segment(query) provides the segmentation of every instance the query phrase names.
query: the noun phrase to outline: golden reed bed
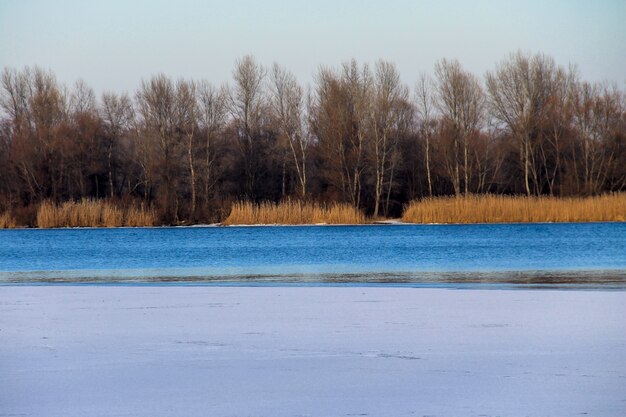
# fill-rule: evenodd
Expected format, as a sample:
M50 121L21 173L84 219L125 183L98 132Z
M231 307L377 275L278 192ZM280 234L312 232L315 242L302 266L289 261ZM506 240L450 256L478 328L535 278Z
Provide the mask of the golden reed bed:
M10 228L14 228L17 227L17 223L15 219L10 213L6 212L2 213L0 213L0 229Z
M565 222L626 221L626 193L615 193L600 196L588 197L538 197L483 195L474 195L454 197L435 197L412 202L405 208L402 221L409 223L486 223ZM223 221L224 225L263 224L365 224L371 222L362 212L347 204L336 203L327 205L293 200L288 200L280 203L267 202L258 204L247 202L240 202L233 204L230 215ZM88 227L153 226L158 224L155 210L133 207L122 208L106 201L83 200L79 202L67 202L59 205L49 202L42 203L37 210L37 226L41 228L70 227ZM19 227L18 222L10 212L0 213L0 229Z
M105 227L138 226L152 226L156 224L156 216L153 210L133 207L124 208L120 208L106 201L83 200L79 202L66 202L60 205L55 204L51 202L45 202L40 205L37 212L37 226L41 228L74 227Z
M289 225L304 224L363 224L367 222L366 218L362 212L347 204L341 204L337 203L326 205L310 202L288 200L280 203L265 202L258 204L247 202L240 202L233 204L230 214L222 224L227 225L264 224L285 224Z
M409 223L500 223L531 222L575 222L626 221L626 193L616 193L607 195L588 197L532 197L516 196L476 195L428 198L418 201L411 202L405 209L402 221Z

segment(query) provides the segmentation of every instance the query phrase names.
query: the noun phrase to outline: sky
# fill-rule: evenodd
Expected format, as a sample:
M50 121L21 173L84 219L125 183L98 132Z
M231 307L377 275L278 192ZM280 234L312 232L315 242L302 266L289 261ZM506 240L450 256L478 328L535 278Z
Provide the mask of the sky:
M472 1L450 0L428 1L406 0L359 1L355 0L222 0L218 1L174 0L0 0L0 67L38 66L53 70L59 81L71 85L81 77L99 94L104 91L133 92L143 80L159 72L177 78L205 79L217 85L230 81L235 61L248 53L267 66L277 62L292 71L304 85L311 84L320 66L337 66L348 59L372 63L381 58L396 64L405 82L412 86L421 73L432 73L435 62L442 58L457 58L467 70L482 75L511 53L518 50L551 55L559 65L577 64L581 77L589 81L610 81L623 88L626 80L626 0L476 0Z

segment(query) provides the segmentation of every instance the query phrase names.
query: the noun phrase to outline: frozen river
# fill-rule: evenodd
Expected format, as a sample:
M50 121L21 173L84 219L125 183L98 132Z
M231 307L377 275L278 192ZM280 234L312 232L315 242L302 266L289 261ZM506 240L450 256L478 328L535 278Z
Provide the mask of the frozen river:
M580 416L611 417L626 416L626 291L457 290L421 288L216 287L146 286L63 286L0 286L0 416L82 417L87 416L184 417L405 416L471 417L476 416Z

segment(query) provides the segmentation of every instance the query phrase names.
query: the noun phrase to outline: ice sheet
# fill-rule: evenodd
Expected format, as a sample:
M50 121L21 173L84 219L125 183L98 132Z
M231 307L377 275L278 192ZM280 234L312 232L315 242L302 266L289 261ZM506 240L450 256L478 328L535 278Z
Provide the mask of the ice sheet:
M0 286L0 416L273 416L617 416L626 415L626 292L582 291L556 291L450 290L403 288L231 287Z

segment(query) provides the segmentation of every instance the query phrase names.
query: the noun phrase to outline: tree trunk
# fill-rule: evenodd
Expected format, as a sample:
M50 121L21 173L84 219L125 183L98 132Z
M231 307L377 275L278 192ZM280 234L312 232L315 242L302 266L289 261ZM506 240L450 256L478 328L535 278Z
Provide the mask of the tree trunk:
M425 151L426 157L426 165L427 177L428 185L429 195L431 198L433 194L432 189L432 184L431 173L430 164L429 139L429 135L427 132L426 137L426 147Z
M190 174L191 188L191 199L190 218L193 222L195 220L196 204L196 177L194 164L193 157L193 133L188 135L188 147L187 151L188 155L188 161Z
M282 175L281 182L281 198L285 199L284 198L286 195L286 162L284 157L282 163L281 177Z
M522 144L522 148L520 154L523 159L524 171L524 183L527 196L531 196L531 192L529 182L529 159L528 140L529 139L525 138Z
M464 194L467 195L468 193L469 176L468 175L468 150L467 141L465 137L464 137L463 141L464 147Z
M454 139L453 147L454 169L453 184L455 195L457 196L461 194L460 183L460 171L458 157L458 150L459 146L457 138Z
M108 159L108 168L109 190L111 200L114 196L113 180L112 169L112 146L110 145L109 144L107 157Z

